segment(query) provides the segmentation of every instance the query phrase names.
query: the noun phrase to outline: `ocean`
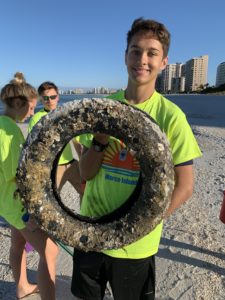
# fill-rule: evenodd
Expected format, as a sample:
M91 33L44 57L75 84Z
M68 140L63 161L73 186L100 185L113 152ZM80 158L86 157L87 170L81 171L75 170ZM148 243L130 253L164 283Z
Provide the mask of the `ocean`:
M193 125L212 126L221 127L225 127L225 95L206 95L188 94L184 94L174 95L170 94L164 96L177 105L183 110L186 115L189 122ZM74 95L60 95L60 100L59 105L62 105L67 102L75 100L80 100L84 98L103 98L108 95L96 94L78 94ZM34 112L39 111L42 106L39 102ZM0 114L2 114L4 108L2 103L0 101Z
M225 127L225 95L215 95L184 94L180 95L166 95L166 97L180 107L184 112L190 124L195 125L203 126L218 127Z

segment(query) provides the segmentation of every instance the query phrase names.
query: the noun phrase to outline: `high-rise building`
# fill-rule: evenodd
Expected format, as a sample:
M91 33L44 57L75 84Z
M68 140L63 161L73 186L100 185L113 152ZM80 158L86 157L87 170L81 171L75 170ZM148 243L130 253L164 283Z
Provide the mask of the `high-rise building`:
M164 93L176 93L182 91L181 89L180 91L180 84L178 78L182 77L181 76L182 65L181 63L178 63L174 64L168 64L164 70L162 72L161 84L161 88L160 90Z
M184 92L185 90L185 77L183 76L178 77L172 78L171 88L171 92L173 93L177 93Z
M171 92L171 88L172 78L175 77L176 71L176 64L168 64L164 70L162 72L162 85L161 89L163 93Z
M218 87L223 84L225 84L225 62L223 62L219 64L217 68L216 83L216 87Z
M196 91L202 88L207 82L208 61L208 55L204 55L196 58L193 58L186 62L185 67L185 90L188 92Z

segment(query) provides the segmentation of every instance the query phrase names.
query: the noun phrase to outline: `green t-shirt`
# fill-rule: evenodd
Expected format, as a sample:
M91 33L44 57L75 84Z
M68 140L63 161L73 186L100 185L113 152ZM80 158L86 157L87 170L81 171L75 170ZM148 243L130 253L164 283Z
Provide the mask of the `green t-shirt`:
M70 162L74 159L72 152L72 150L70 144L67 144L62 153L59 160L58 164L61 165L66 164ZM44 108L39 111L40 112L35 113L35 115L30 119L28 128L28 132L30 132L34 125L44 116L48 114L48 113Z
M102 165L97 175L91 180L87 181L86 186L82 200L81 210L81 214L88 216L99 216L107 214L122 204L134 190L138 177L140 168L138 162L132 154L125 151L125 145L120 141L110 136L109 145L105 151ZM135 106L149 114L156 122L165 133L168 139L172 153L174 165L191 160L202 155L190 127L183 112L174 104L155 91L152 96L144 102ZM159 245L162 229L162 221L153 231L136 242L120 249L102 251L107 255L120 258L143 258L151 256L157 253ZM91 146L92 136L89 134L81 137L80 142L85 146L89 148ZM124 97L124 92L122 91L109 97L112 99L127 102Z
M22 220L22 217L25 211L20 199L14 199L14 193L17 188L15 176L21 149L24 142L24 138L20 128L16 125L15 121L10 118L6 116L0 116L0 188L0 214L6 221L17 229L21 229L25 228L25 224Z

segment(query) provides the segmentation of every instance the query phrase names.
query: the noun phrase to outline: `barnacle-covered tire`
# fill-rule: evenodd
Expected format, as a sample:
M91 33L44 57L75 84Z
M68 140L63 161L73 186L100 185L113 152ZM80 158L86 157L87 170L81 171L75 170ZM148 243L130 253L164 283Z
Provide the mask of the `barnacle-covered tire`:
M51 237L62 242L67 245L87 251L91 250L98 251L105 249L114 249L123 247L139 239L151 231L162 220L169 205L174 184L174 176L172 160L167 140L157 124L145 113L131 106L115 101L107 99L85 99L70 102L43 117L34 127L22 149L17 175L19 193L30 213L34 215L35 219L42 229L49 233ZM51 178L51 173L57 156L68 142L76 135L96 132L105 133L123 140L127 147L135 152L140 164L142 177L142 187L138 198L132 206L120 219L107 222L94 223L82 220L78 217L72 215L60 205L56 198Z

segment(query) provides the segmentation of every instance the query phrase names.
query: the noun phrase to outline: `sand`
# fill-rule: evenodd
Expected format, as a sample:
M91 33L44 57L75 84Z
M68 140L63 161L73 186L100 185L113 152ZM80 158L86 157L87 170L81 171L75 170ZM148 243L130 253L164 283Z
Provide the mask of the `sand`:
M225 120L222 124L220 119L219 126L217 122L208 126L197 125L190 118L189 122L194 124L192 128L203 153L203 158L195 160L194 168L195 172L195 190L192 198L188 201L169 218L164 223L164 229L159 251L156 258L156 274L157 278L156 291L156 300L193 300L197 299L206 300L225 300L225 225L220 222L219 215L221 204L223 197L222 193L225 188L225 154L224 150L225 142ZM0 262L0 299L8 300L15 299L15 283L13 282L12 273L9 265L8 256L10 241L10 233L9 229L2 219L0 221L0 243L1 247ZM70 286L72 267L72 257L61 248L57 266L57 274L56 289L57 299L64 300L77 299L70 294ZM35 280L37 267L38 257L36 251L28 254L28 263L29 277ZM74 197L74 193L69 184L65 184L62 192L65 200L69 205ZM34 300L39 299L39 296L25 298ZM23 132L26 133L26 125L22 125ZM113 299L110 297L105 297L105 299ZM201 124L200 118L198 123Z

